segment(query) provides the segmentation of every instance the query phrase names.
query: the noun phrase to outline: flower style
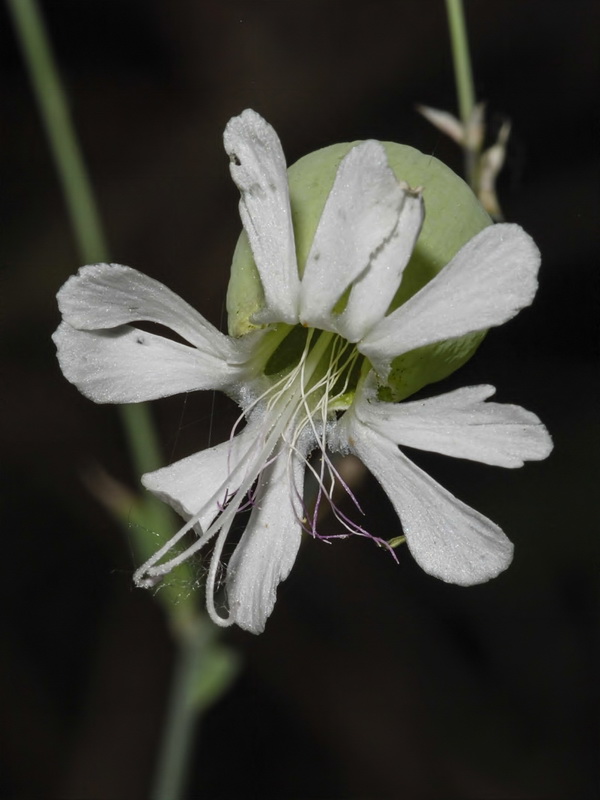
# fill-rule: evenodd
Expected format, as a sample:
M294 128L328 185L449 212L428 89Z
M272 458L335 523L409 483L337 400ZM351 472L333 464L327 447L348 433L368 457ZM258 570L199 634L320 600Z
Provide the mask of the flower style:
M302 497L306 469L314 475L318 486L317 507L325 498L348 533L370 536L332 503L333 485L341 480L328 453L356 454L380 482L399 516L410 552L425 571L445 581L466 585L487 581L509 566L513 546L498 526L451 495L401 453L400 444L508 468L547 457L553 445L537 416L517 406L487 402L495 390L490 386L471 386L428 399L396 403L382 399L394 358L419 348L502 324L533 301L540 255L531 238L513 223L486 227L466 244L437 275L399 307L389 311L424 222L423 193L397 180L380 142L368 141L352 146L339 165L304 266L298 264L285 158L275 130L250 109L228 122L224 135L232 176L241 193L240 212L264 294L263 306L251 319L255 330L236 338L221 333L164 285L129 267L111 264L85 266L62 287L57 297L63 320L54 337L63 374L86 396L99 403L137 402L200 389L220 389L235 399L244 413L228 441L143 476L142 483L188 520L178 533L134 573L137 586L151 587L177 565L214 540L206 584L207 610L218 625L235 624L259 634L274 606L278 583L287 577L296 558L303 530L317 537L316 510L310 513ZM226 576L227 609L217 608L215 598L217 576L224 544L238 511L251 508L247 526L229 561ZM136 328L136 321L149 321L169 328L188 344ZM320 452L319 461L308 460L314 449Z

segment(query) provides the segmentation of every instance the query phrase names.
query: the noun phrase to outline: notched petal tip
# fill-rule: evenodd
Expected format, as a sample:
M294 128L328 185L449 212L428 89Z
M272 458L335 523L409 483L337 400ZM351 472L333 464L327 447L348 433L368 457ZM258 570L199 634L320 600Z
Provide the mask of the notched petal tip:
M248 193L257 197L264 196L270 186L274 192L282 176L287 180L285 173L286 165L285 158L279 138L273 127L256 112L247 108L242 114L233 118L227 123L223 136L224 148L230 159L230 170L234 181L242 193Z
M252 109L247 108L238 115L231 118L226 125L223 136L226 151L234 161L237 157L231 148L240 138L245 139L263 139L267 136L276 135L273 128L262 116Z

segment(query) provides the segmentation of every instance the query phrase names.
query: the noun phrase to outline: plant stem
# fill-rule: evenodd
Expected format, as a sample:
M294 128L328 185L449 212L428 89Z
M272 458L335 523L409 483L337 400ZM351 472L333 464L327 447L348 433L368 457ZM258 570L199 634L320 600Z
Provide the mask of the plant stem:
M44 24L36 0L7 0L8 6L55 162L81 258L86 263L108 260L108 248L88 175ZM199 710L209 705L224 691L233 678L235 661L232 655L218 644L211 626L199 612L191 596L184 596L174 603L170 594L162 592L157 597L163 601L177 645L177 654L170 704L156 776L156 790L153 796L159 799L179 800L184 787L194 728L199 718ZM156 469L161 465L160 448L146 404L130 404L118 407L133 462L139 474ZM153 496L147 495L141 504L143 523L155 532L160 531L169 538L174 529L170 510ZM199 673L205 676L203 706L198 700Z
M467 123L471 116L475 101L475 95L464 13L462 0L446 0L446 6L450 31L451 44L460 117L463 124Z
M35 0L7 0L8 5L23 52L35 96L49 141L81 256L87 262L105 260L108 254L108 247L101 229L98 212L83 159L76 138L67 103L41 16Z
M6 0L22 50L36 100L50 145L80 255L85 264L107 260L109 251L89 178L70 114L67 100L38 5L36 0ZM142 405L119 406L119 411L135 465L140 473L153 470L160 466L159 445L148 410ZM152 498L149 502L154 513L158 513L161 525L172 525L161 505ZM155 520L154 528L160 529Z
M449 27L453 62L460 117L464 130L468 131L475 104L475 93L463 5L462 0L445 0ZM468 136L465 146L465 169L468 182L472 187L474 176L476 155L469 145Z
M167 711L167 718L155 773L154 783L151 795L153 800L178 800L183 797L187 776L193 738L200 718L193 700L193 688L203 656L203 637L189 633L180 637L177 658L175 664Z

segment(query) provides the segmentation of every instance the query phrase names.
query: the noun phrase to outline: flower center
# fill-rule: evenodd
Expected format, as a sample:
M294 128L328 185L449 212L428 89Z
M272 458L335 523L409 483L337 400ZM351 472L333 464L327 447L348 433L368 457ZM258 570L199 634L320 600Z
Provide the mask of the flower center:
M283 446L288 448L290 458L297 458L303 461L316 487L310 509L302 500L303 514L298 518L303 530L315 537L326 541L354 534L368 537L389 549L387 542L375 537L345 515L334 499L334 491L337 485L345 492L358 512L363 513L356 498L338 470L327 449L327 435L339 412L348 408L352 402L363 369L368 369L368 362L355 346L335 333L296 326L287 335L268 360L264 372L273 381L269 387L252 405L265 407L265 439L275 426L280 428L279 438ZM324 500L343 529L341 533L319 534L317 527L317 516ZM319 457L309 460L307 456L316 447ZM246 415L252 411L251 407L244 410Z
M289 338L304 338L303 348L297 360L268 390L267 406L272 409L284 396L295 397L298 403L297 422L301 429L307 424L324 426L336 411L345 410L350 404L360 376L361 365L364 358L353 345L336 334L299 327L292 330ZM266 365L265 374L269 375L269 367L285 353L287 338Z
M150 587L217 535L207 582L207 600L213 608L212 593L217 569L224 543L237 513L253 505L260 493L263 474L276 459L286 458L292 505L303 510L296 513L301 527L313 536L325 540L356 534L369 537L389 549L388 543L371 535L359 525L351 521L334 502L333 493L336 485L341 486L361 514L360 507L350 488L340 475L327 450L327 434L337 415L351 404L363 368L369 365L354 345L332 332L288 326L270 332L271 342L262 351L263 375L255 383L254 396L242 398L244 412L232 429L226 478L198 512L133 575L138 586ZM302 486L295 485L293 464L300 460L308 470L316 485L316 497L309 510L304 500ZM324 498L345 531L321 536L317 531L317 515ZM161 561L205 516L212 520L191 545L166 561ZM244 418L256 432L238 449L237 429ZM320 452L317 462L307 459L314 448Z

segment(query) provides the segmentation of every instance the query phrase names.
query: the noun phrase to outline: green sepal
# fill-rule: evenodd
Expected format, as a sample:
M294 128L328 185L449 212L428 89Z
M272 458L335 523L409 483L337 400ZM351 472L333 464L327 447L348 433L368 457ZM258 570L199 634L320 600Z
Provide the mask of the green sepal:
M246 233L242 231L235 248L230 273L230 278L227 291L226 304L228 316L228 329L230 336L239 337L265 326L250 322L254 315L264 307L264 294L258 271L255 265Z
M383 143L391 166L398 179L406 182L413 188L422 187L426 213L423 227L412 256L404 272L402 283L390 306L390 311L398 307L436 275L469 240L492 222L466 183L442 162L411 147L394 143ZM341 160L358 142L333 145L305 156L289 168L288 173L292 214L299 271L301 276L326 201L334 181ZM428 384L443 379L467 361L479 345L486 332L477 332L463 337L423 347L394 359L387 386L380 391L381 399L401 400ZM264 294L246 235L242 233L234 253L227 299L230 335L241 336L256 328L251 317L264 307Z

